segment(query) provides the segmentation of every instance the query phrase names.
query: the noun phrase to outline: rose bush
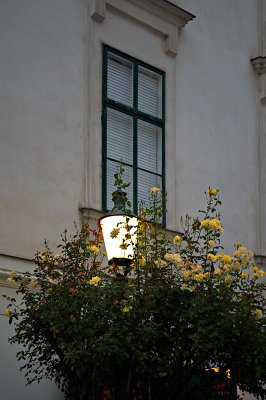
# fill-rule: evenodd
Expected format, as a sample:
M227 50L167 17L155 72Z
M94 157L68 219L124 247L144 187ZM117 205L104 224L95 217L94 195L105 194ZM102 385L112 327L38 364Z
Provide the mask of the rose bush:
M97 399L194 399L237 399L236 386L264 399L266 395L265 384L266 379L265 302L261 280L264 272L254 264L254 255L238 242L232 255L223 254L220 239L223 230L220 217L216 210L220 203L218 190L211 188L206 192L207 207L205 211L200 211L201 217L194 218L187 216L181 221L183 232L169 240L161 227L164 207L164 201L158 188L151 188L148 206L142 204L139 218L138 239L130 270L114 265L107 266L102 249L103 239L100 229L91 230L85 220L71 237L65 229L59 249L59 254L54 254L46 243L44 251L35 255L35 274L19 275L12 271L10 280L21 282L17 294L22 295L22 304L12 297L6 313L9 322L15 324L15 333L9 342L23 345L23 349L16 354L29 383L46 378L53 380L64 391L67 398L80 400ZM122 177L116 175L116 184L123 187ZM119 230L119 226L114 228L113 236Z

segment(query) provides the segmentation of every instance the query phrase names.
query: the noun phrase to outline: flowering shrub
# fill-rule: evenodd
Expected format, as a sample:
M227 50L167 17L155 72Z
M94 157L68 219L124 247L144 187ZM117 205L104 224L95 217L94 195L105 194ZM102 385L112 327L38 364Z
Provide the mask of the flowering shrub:
M201 218L186 217L181 221L183 232L171 239L167 238L160 225L163 213L163 200L158 188L151 188L148 205L141 204L137 245L130 269L114 265L106 266L101 249L103 241L100 229L92 231L84 220L73 236L63 233L60 254L54 254L46 244L44 252L35 254L36 267L33 277L29 272L22 276L12 271L9 280L21 282L17 293L23 296L22 304L17 305L15 299L11 299L6 314L10 323L15 323L15 333L9 342L22 344L25 348L16 354L29 383L46 378L55 380L69 399L85 400L92 399L173 399L178 400L237 399L236 384L242 389L262 398L266 396L265 384L266 380L265 301L262 294L263 286L260 280L264 273L254 262L253 254L240 244L236 243L233 255L223 254L220 239L223 230L217 208L221 204L218 191L210 187L206 194L207 206L205 211L200 211ZM115 226L111 236L116 237L120 228ZM117 184L121 185L121 177L116 176Z

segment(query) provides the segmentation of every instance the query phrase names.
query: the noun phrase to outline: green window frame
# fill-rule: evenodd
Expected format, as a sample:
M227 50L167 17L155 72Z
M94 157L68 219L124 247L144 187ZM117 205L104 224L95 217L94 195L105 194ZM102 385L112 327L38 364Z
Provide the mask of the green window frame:
M131 182L133 189L132 197L133 205L132 210L136 215L138 212L138 203L140 199L138 193L138 180L145 176L160 182L160 188L165 196L165 72L126 54L119 51L107 45L103 45L103 61L102 116L102 209L109 212L108 207L107 196L111 194L107 192L108 168L108 163L117 164L122 160L126 168L128 167L132 174L133 182ZM108 121L111 114L120 116L126 123L130 124L132 139L132 155L130 161L123 159L122 153L119 159L110 157L108 153L108 148L111 138L108 142ZM131 104L126 104L127 102L108 97L108 78L108 62L112 57L116 57L123 62L130 64L132 79L130 91L126 88L120 90L124 92L124 97L130 96L131 100ZM160 133L160 149L155 151L161 152L160 157L159 170L154 171L142 167L140 158L138 154L140 150L139 145L139 141L141 126L143 126ZM145 73L152 74L158 79L160 79L160 106L158 106L158 115L152 115L152 111L148 113L141 111L141 102L146 101L145 84L142 89L142 82L138 82ZM142 144L146 142L142 132ZM162 222L165 226L165 215ZM141 146L142 150L142 159L143 157L143 146ZM121 83L124 77L121 76ZM143 92L138 95L138 91ZM147 191L150 187L147 186Z

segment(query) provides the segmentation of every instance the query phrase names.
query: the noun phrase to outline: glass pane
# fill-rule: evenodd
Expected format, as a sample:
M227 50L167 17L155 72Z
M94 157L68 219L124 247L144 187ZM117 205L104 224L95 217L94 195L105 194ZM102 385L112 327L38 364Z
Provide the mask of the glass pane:
M128 106L133 106L133 63L128 60L111 53L108 53L107 79L107 97L110 99L115 100L119 102Z
M143 67L139 67L138 76L138 109L143 112L162 119L162 75L158 74Z
M138 120L138 167L142 168L155 173L162 174L162 129L159 127L143 121Z
M128 115L112 109L108 108L107 111L107 157L112 158L118 161L122 158L124 162L131 164L133 163L133 118Z
M114 185L114 174L118 172L119 168L119 163L108 160L107 161L107 209L111 211L114 205L112 199L112 193L117 189ZM125 171L123 174L123 178L124 182L129 182L132 184L126 189L128 201L129 199L133 205L133 168L126 166L124 166Z
M155 175L139 170L138 171L138 204L140 200L142 200L146 202L148 201L148 193L152 187L158 187L162 188L162 178L159 176Z

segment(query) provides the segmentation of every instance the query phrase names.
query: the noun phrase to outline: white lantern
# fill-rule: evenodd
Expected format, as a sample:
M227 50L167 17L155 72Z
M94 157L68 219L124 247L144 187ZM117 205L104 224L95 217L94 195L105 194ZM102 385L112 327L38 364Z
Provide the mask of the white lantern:
M119 214L103 216L100 220L109 264L114 263L117 265L130 265L131 261L134 256L134 251L137 239L137 233L138 221L137 217L131 215Z

